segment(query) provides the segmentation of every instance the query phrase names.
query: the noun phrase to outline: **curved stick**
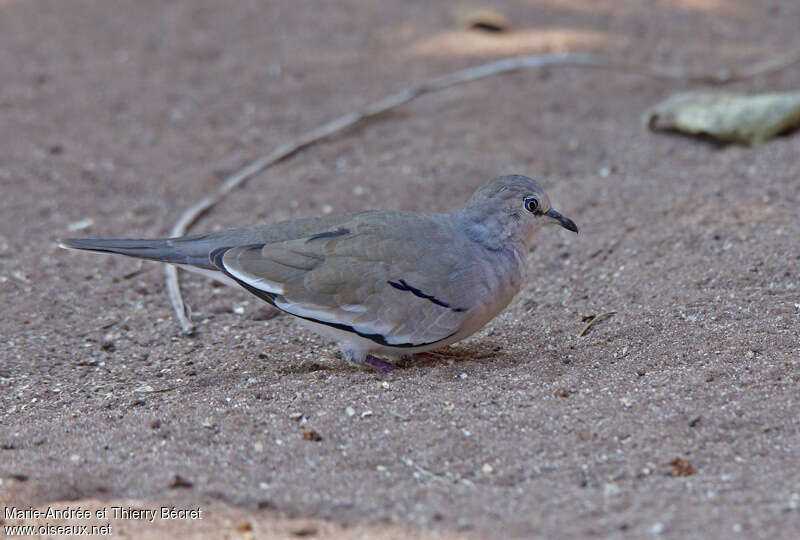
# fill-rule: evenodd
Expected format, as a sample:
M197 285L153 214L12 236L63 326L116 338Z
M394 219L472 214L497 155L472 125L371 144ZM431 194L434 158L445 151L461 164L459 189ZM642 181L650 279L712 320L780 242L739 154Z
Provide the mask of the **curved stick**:
M222 200L227 194L267 168L288 158L305 148L355 125L364 122L426 94L442 90L450 87L495 75L553 65L596 68L633 73L660 79L672 79L709 84L724 84L783 69L800 62L800 49L753 64L739 71L729 70L713 75L704 74L694 75L660 67L614 61L598 55L578 53L556 54L537 54L507 58L478 65L433 78L415 86L394 93L368 105L359 111L348 113L299 136L292 142L282 145L270 153L260 157L230 176L220 185L215 194L206 197L185 211L169 232L172 237L182 236L202 216ZM181 295L177 268L168 264L165 268L167 290L174 312L185 334L192 334L194 327L186 313L186 308Z

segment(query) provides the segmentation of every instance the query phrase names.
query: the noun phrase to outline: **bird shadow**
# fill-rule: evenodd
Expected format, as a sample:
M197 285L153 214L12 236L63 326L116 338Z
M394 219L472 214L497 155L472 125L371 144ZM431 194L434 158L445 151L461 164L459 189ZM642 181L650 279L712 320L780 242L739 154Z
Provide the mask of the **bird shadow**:
M444 348L429 352L414 354L399 360L395 365L400 369L431 367L446 365L454 365L469 361L484 363L494 359L502 353L502 347L497 346L491 347L461 346L449 346Z
M338 351L332 355L337 362L323 363L312 360L302 362L298 364L284 367L277 369L276 373L280 375L293 375L308 374L321 371L336 372L346 372L380 374L393 373L418 368L431 368L446 365L455 365L469 361L484 363L492 361L502 354L502 347L498 346L481 347L469 346L449 346L438 350L406 356L394 362L395 369L384 372L355 365L344 361L342 354Z

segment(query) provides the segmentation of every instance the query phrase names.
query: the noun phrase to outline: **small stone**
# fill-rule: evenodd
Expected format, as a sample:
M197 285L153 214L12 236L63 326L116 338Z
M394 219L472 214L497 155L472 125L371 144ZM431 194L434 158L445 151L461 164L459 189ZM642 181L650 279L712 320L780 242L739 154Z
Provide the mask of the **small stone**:
M235 529L241 533L244 539L250 539L254 538L253 529L252 525L249 521L245 521L235 526Z
M183 477L178 474L175 474L171 482L168 487L171 488L191 488L193 484L192 482Z
M656 522L649 528L648 532L653 535L660 535L664 530L664 526L661 522Z
M290 534L295 537L314 537L318 535L318 529L313 526L306 526L290 531Z
M264 448L264 446L262 442L258 442L254 443L253 447L256 452L262 452Z
M71 223L67 226L69 232L75 232L83 230L91 227L94 223L92 218L85 218L78 221Z
M356 414L355 410L351 407L348 406L345 410L346 415L349 417L351 417L355 415Z
M72 463L76 463L80 462L81 458L80 455L76 454L72 454L70 457L70 461L74 462Z
M492 466L490 464L486 463L482 466L482 470L483 474L487 475L492 474L494 470Z
M367 410L362 413L361 416L362 419L373 415L373 413L371 410Z
M673 476L680 477L689 476L694 474L698 471L691 463L688 459L681 457L674 457L669 463L673 470L672 471Z
M322 437L319 433L312 429L307 427L303 427L301 432L303 440L318 442L322 440Z
M248 521L246 521L239 524L235 527L236 529L237 530L244 533L249 532L253 530L252 524Z

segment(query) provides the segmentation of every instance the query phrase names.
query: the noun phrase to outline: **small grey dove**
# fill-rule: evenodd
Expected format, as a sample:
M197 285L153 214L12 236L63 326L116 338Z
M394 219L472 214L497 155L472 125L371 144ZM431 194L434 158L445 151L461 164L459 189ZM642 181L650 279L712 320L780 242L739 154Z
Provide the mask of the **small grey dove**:
M532 236L543 226L555 224L577 233L577 225L551 207L548 197L536 181L521 175L497 177L484 183L459 211L441 214L425 214L400 211L373 211L285 221L274 224L168 239L61 239L60 247L124 255L174 264L244 289L297 318L319 334L337 341L347 361L384 371L395 367L380 358L395 359L439 348L458 341L479 330L507 306L522 286Z

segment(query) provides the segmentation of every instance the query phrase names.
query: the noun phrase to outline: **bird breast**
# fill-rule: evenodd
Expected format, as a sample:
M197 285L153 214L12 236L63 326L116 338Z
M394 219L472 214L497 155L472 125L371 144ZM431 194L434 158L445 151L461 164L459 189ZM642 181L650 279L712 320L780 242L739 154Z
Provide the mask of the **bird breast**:
M476 303L475 309L471 310L474 314L475 319L470 326L476 326L475 330L479 329L500 312L508 305L520 289L525 275L526 261L522 247L513 246L502 250L486 250L475 260L473 270L477 286L474 291Z

